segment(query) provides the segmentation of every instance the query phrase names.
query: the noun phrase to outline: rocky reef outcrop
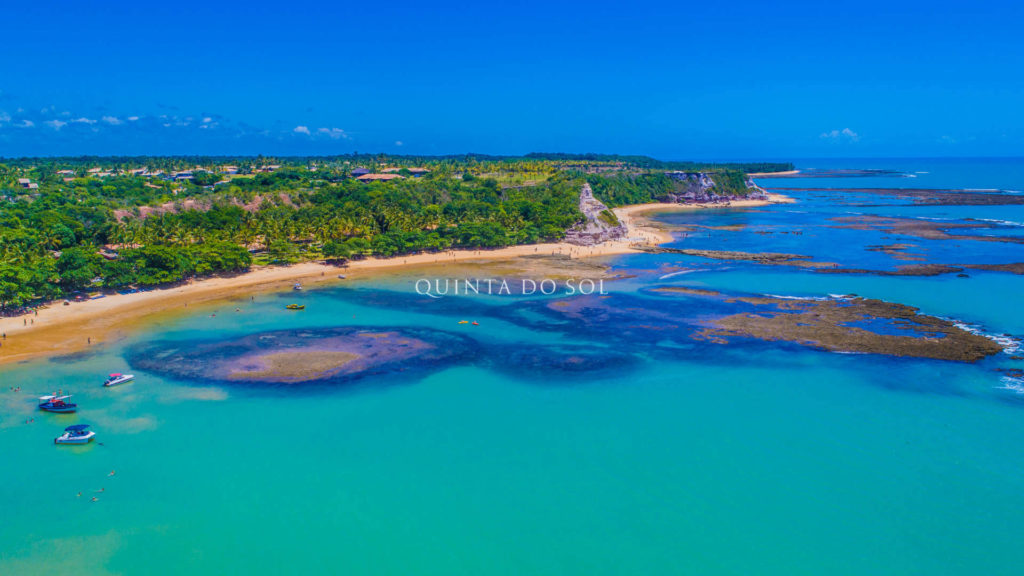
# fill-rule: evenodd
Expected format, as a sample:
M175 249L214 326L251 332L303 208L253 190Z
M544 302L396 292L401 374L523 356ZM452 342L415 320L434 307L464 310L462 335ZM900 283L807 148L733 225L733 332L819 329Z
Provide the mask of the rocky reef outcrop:
M603 203L595 198L589 184L584 184L580 195L579 208L585 217L584 221L569 229L566 233L565 240L569 243L582 246L591 246L611 240L625 238L627 234L627 227L619 221L616 215Z

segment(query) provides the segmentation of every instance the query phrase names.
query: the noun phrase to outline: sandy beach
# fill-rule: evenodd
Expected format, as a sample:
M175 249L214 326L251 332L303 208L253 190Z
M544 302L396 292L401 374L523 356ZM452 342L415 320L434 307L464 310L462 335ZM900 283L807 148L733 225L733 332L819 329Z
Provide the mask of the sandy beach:
M800 173L800 170L788 170L790 171L770 172L749 173L748 176L752 178L762 178L783 177L792 176Z
M247 301L250 295L287 289L297 281L309 287L321 284L334 284L398 269L439 266L453 263L486 260L508 260L523 256L558 255L574 258L588 258L636 252L639 246L670 242L671 235L657 227L647 216L658 212L751 207L793 201L782 195L771 195L768 201L750 200L711 205L688 205L655 203L620 207L613 210L629 231L627 238L590 247L575 246L565 243L553 243L515 246L492 250L463 250L351 261L344 268L311 262L287 266L260 267L236 276L208 278L170 287L129 294L112 294L101 298L64 305L60 302L52 302L31 314L0 319L0 365L39 357L74 353L121 338L136 325L186 311L192 306L235 299Z

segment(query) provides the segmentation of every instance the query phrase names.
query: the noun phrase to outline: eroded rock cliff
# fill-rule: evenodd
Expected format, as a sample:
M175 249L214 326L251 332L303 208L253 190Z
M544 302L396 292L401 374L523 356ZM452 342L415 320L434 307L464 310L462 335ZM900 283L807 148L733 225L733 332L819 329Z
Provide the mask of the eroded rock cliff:
M585 216L585 220L567 231L565 239L568 243L584 246L591 246L610 240L624 238L627 234L627 228L605 204L595 198L589 184L584 184L580 196L579 206L580 210Z

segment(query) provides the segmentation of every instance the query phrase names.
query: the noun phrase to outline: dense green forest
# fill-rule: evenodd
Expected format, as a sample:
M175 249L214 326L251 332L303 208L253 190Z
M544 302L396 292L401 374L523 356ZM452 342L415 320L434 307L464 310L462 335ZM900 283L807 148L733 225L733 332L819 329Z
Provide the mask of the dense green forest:
M0 162L0 308L6 310L83 291L161 285L199 276L242 271L255 264L349 259L461 248L489 248L557 240L583 217L577 208L581 184L590 182L597 196L611 206L654 201L679 185L664 172L671 170L710 171L721 194L745 195L745 172L792 169L788 164L708 164L659 161L644 157L585 155L405 157L353 154L348 156L295 158L233 157L105 157L8 159ZM353 176L367 170L402 177L364 184Z

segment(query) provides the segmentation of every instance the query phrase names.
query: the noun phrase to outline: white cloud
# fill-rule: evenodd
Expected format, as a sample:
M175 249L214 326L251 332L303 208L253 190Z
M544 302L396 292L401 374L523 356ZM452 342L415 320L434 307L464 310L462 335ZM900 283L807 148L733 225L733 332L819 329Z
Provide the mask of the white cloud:
M855 142L859 141L859 135L855 132L848 128L845 128L841 130L835 129L821 134L820 138L837 142L842 141L851 142Z
M295 133L310 135L310 131L308 127L307 126L299 125L294 128L293 131Z
M344 130L337 128L319 128L317 133L323 134L328 136L332 139L348 139L349 137Z
M96 120L84 117L80 117L78 118L73 120L70 122L76 123L80 123L90 125L94 124L97 122Z
M11 119L10 115L6 112L0 111L0 123L2 123L9 122Z
M205 117L202 119L202 123L207 124L205 123L209 123L213 121L212 117Z
M54 130L58 131L64 126L68 123L60 120L55 119L43 122L54 129Z
M119 118L112 116L103 116L102 121L108 124L113 125L119 125L123 123Z
M395 141L394 145L398 147L399 147L403 146L403 142L399 140L400 141Z
M139 117L137 116L131 116L127 118L129 121L134 122L139 120Z
M17 124L16 126L22 128L30 128L34 126L34 122L30 120L24 119L21 124Z

